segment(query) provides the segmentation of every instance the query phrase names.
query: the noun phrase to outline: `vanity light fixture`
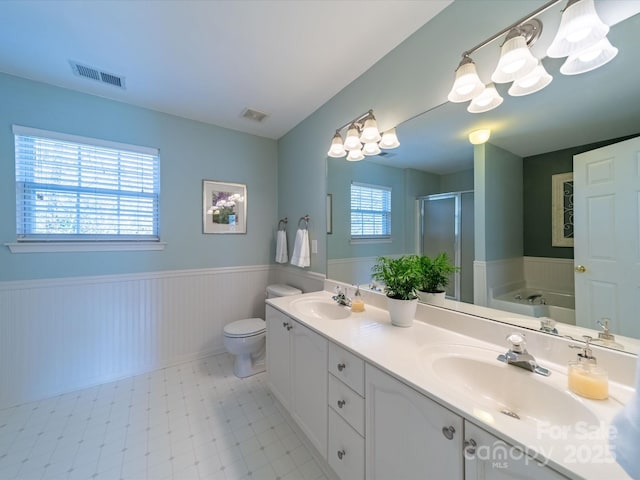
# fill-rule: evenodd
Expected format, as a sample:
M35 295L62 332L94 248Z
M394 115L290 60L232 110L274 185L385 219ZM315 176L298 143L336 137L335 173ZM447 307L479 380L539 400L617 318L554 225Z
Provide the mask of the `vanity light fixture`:
M491 129L479 129L469 133L468 138L471 144L476 145L482 144L486 143L489 139L491 134Z
M495 87L495 84L491 83L485 86L486 87L481 94L473 98L467 109L471 113L483 113L494 109L503 103L504 98L500 96Z
M382 149L392 149L398 147L400 144L397 138L395 127L381 134L378 129L373 110L370 110L337 129L332 139L331 146L327 155L334 158L340 158L345 157L349 161L360 161L366 157L380 154ZM346 136L343 143L341 131L347 130Z
M477 73L475 64L471 58L473 53L505 35L498 63L491 77L493 83L513 83L507 92L514 97L532 94L546 87L554 78L546 72L540 60L531 53L530 48L542 33L542 22L536 17L563 0L551 0L526 16L463 53L462 60L457 67L453 86L447 97L450 102L465 102L471 100L467 110L473 113L482 113L495 108L503 102L494 86L492 91L487 91ZM612 60L619 51L609 43L606 36L610 28L597 16L593 0L569 0L563 11L559 29L546 54L551 57L568 57L559 71L565 75L574 75L587 72L599 67Z

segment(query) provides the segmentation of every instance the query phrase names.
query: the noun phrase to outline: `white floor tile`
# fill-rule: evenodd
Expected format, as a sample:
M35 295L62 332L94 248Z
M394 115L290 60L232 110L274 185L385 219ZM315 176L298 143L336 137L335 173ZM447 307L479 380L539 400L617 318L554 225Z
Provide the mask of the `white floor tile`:
M232 375L233 357L225 354L203 359L40 401L0 410L0 479L33 480L262 480L313 480L325 478L322 471L304 445L277 409L263 373L241 380Z

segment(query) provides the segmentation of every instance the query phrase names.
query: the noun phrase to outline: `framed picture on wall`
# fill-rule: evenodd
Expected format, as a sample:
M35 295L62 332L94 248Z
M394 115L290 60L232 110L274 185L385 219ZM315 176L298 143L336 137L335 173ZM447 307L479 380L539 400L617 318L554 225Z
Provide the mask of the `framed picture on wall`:
M207 180L203 180L202 184L203 198L203 233L208 234L246 234L247 193L246 190L246 185L242 184L231 183Z
M552 175L552 246L563 247L574 247L574 222L573 199L573 172L568 173Z

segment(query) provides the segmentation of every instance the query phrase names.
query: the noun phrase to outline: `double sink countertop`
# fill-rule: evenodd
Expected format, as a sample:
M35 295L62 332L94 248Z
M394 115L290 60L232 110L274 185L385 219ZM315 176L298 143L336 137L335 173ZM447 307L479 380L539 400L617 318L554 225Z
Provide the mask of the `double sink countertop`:
M337 305L328 290L299 295L268 299L268 304L384 371L422 394L525 452L562 474L574 479L629 479L627 475L612 457L608 444L609 424L615 415L635 392L627 380L634 377L632 372L612 381L610 376L608 400L589 400L574 394L567 389L567 360L575 358L576 350L568 352L567 340L527 331L528 349L540 365L552 370L551 376L545 377L499 361L497 356L508 351L505 335L519 329L462 313L420 304L412 327L404 328L391 325L387 311L383 307L383 295L365 295L366 311L353 314L348 307ZM614 367L635 365L634 357L621 353ZM601 367L608 369L600 360Z

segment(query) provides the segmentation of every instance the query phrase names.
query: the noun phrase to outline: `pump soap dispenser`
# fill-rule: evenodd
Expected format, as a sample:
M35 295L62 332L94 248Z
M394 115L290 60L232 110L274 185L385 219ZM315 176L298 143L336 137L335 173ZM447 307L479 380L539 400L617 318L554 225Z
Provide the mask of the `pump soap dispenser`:
M606 371L598 367L596 358L593 355L589 344L593 337L587 336L582 336L585 340L585 346L569 344L569 348L577 348L582 350L577 356L577 361L569 361L568 372L568 388L576 394L590 399L603 400L608 398L608 376Z
M354 298L352 300L351 307L351 311L355 313L358 312L364 312L365 310L365 305L358 285L354 294Z

